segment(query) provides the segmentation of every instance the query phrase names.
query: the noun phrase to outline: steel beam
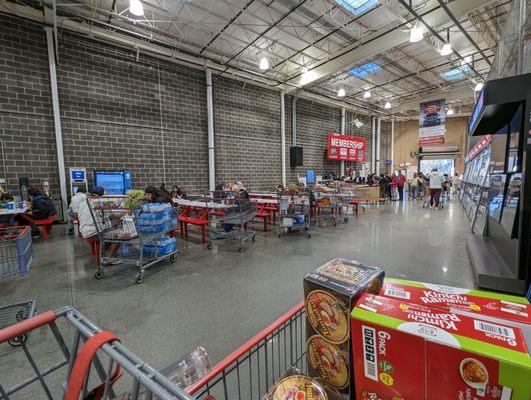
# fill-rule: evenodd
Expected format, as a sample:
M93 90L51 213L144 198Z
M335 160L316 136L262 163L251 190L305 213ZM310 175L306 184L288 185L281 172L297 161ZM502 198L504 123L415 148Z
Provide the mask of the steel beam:
M50 80L55 133L57 157L61 199L63 215L62 216L63 220L66 219L66 211L68 210L67 189L64 157L59 102L56 70L55 47L54 35L52 27L45 27L50 75Z
M472 89L467 89L465 90L460 90L452 91L444 93L438 93L431 95L422 97L422 101L425 102L426 101L437 100L441 98L445 98L447 100L452 100L469 99L473 98L474 92ZM403 112L409 110L419 107L419 100L412 100L401 103L395 107L394 107L393 111L397 113Z
M409 41L409 33L403 30L407 27L407 23L402 23L384 32L376 32L365 40L360 44L356 44L354 48L349 48L335 55L330 59L311 69L313 73L311 79L306 79L304 85L301 84L300 79L301 74L297 74L286 82L294 87L301 87L313 84L339 71L347 69L352 66ZM495 1L496 0L456 0L448 5L449 10L455 15L465 15L481 7L483 7ZM439 27L452 22L451 18L439 5L419 15L432 27ZM416 20L414 17L411 22Z

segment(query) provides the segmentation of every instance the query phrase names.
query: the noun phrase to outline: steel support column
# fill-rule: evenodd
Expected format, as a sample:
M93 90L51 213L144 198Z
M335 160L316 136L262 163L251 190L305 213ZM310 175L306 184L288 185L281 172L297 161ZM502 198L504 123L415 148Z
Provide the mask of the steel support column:
M62 134L60 112L57 81L55 51L55 45L53 31L53 27L45 27L46 35L50 76L50 80L52 99L55 133L59 177L62 208L62 219L66 219L66 213L68 209L67 190L65 167L63 148Z
M380 153L381 139L381 119L379 116L377 119L376 141L376 166L375 171L377 175L380 175L380 157L381 151Z
M211 70L207 68L206 71L206 78L207 100L207 118L208 140L208 154L209 176L209 190L214 192L215 188L215 147L214 128L213 107L212 84L212 75Z
M286 178L286 142L285 119L285 92L281 90L280 95L280 116L281 122L280 120L281 134L281 165L282 183L283 187L287 187Z
M341 135L345 135L346 129L346 111L345 107L342 107L341 110L341 132L340 130ZM341 159L340 164L340 177L343 177L345 174L345 161Z

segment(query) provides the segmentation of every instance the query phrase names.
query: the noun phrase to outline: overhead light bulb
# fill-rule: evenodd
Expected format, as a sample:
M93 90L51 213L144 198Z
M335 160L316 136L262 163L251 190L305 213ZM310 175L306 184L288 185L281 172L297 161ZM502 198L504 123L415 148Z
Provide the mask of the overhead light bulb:
M417 24L410 30L410 36L409 40L411 43L415 43L420 41L422 40L424 36L424 32L422 27Z
M385 109L389 109L393 107L392 106L390 102L386 102L384 106Z
M447 112L447 115L454 115L454 110L453 109L449 109Z
M269 69L269 62L266 57L262 57L260 61L260 62L259 66L260 70L265 70Z
M309 71L308 66L307 68L306 66L302 68L302 73L304 74L308 72Z
M474 91L478 92L482 90L484 86L484 83L480 82L478 82L475 87L474 90Z
M440 52L441 56L445 56L449 55L453 52L452 45L449 43L445 43L441 49Z
M370 91L366 91L363 95L363 98L367 99L371 97L371 93Z
M344 97L346 94L345 90L342 88L341 87L338 91L337 96L340 97Z
M129 11L134 15L138 16L142 16L144 15L144 11L143 6L140 0L130 0L130 2Z

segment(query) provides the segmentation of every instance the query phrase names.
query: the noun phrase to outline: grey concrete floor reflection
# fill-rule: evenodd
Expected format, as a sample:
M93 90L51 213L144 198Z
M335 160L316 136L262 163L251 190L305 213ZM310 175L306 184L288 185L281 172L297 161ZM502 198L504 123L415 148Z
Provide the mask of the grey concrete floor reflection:
M302 300L302 278L308 272L331 258L341 256L384 267L388 276L401 277L473 288L473 278L463 236L469 229L460 204L454 199L445 209L436 211L422 208L419 203L399 203L367 209L358 216L351 216L349 224L313 229L311 240L300 234L278 239L275 232L261 233L261 224L254 225L258 233L256 242L241 254L229 243L211 251L199 244L198 231L192 238L192 242L179 241L180 254L176 263L162 265L146 273L144 284L134 284L135 273L109 271L103 280L94 279L95 267L83 240L63 236L63 227L55 227L53 238L47 242L35 241L36 260L26 278L0 283L0 305L30 298L36 299L39 311L73 305L103 328L116 332L127 346L157 368L163 368L197 345L204 345L215 363Z

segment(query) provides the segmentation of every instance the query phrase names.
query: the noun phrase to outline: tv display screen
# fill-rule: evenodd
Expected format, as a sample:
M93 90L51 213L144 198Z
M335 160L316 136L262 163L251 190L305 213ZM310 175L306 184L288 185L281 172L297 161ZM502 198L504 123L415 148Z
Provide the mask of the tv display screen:
M506 174L491 174L489 179L488 200L488 205L489 213L490 217L499 222L500 222L502 214L504 198L505 194L506 178Z
M94 171L94 181L96 187L101 187L105 190L105 194L110 195L121 195L125 194L125 185L123 171Z
M510 237L514 239L517 235L516 223L517 219L521 191L522 175L521 173L515 173L510 176L505 197L502 216L500 222Z

